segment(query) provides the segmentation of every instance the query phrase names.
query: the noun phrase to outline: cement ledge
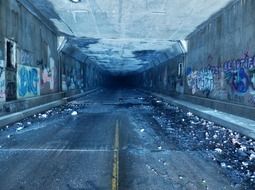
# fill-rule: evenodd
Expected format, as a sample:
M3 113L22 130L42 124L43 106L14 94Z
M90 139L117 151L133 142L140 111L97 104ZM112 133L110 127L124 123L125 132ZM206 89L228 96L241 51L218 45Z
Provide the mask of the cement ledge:
M140 90L141 92L155 96L162 99L187 111L190 111L199 116L215 123L224 127L231 129L249 137L253 139L255 139L255 120L248 119L238 116L223 112L199 105L195 104L182 100L181 100L167 96L160 94L147 91L143 90Z
M38 113L43 112L52 108L55 107L63 105L78 98L97 92L100 89L92 89L94 90L90 90L83 93L68 97L65 97L59 100L50 102L48 103L37 106L21 111L20 111L13 113L8 114L0 117L0 128L12 123L14 123L33 115Z
M30 108L26 110L14 113L13 113L0 117L0 127L3 127L9 124L14 123L21 120L38 113L45 111L54 107L56 107L65 104L66 102L66 101L62 99L60 100L59 100L45 104L31 108Z
M90 94L95 93L100 90L100 88L96 88L96 89L89 90L85 92L80 93L72 96L69 96L62 99L66 100L68 102L69 102L82 97Z

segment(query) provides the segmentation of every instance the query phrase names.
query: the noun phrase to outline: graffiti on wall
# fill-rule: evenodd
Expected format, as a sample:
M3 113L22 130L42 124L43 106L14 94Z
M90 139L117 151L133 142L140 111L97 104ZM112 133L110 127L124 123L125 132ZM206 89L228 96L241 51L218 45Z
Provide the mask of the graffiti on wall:
M0 80L0 99L1 103L3 100L4 102L6 98L5 89L5 81L4 77L1 77Z
M82 64L76 62L72 64L65 64L65 68L62 77L62 89L65 90L82 89L84 87L83 80L84 72L83 74Z
M250 57L246 55L246 57L242 59L239 59L225 62L224 65L225 80L226 80L228 85L231 87L232 91L240 94L244 94L251 90L255 90L255 55L254 57Z
M224 62L222 65L214 66L208 65L205 69L197 70L193 70L190 68L187 69L186 77L188 86L191 90L193 94L198 93L202 93L208 97L209 95L213 98L223 100L227 100L232 102L255 106L255 56L250 57L246 54L243 58L238 59Z
M241 68L235 71L226 71L225 74L225 78L228 84L231 88L234 91L238 93L245 93L249 90L250 80L249 82L249 77L244 68Z
M22 98L36 96L40 95L40 71L38 68L29 66L19 65L17 71L17 88L18 88L17 92L17 96L18 98Z
M247 52L244 57L239 59L224 62L224 70L225 80L230 90L228 92L228 99L240 103L242 103L255 106L255 56L251 57L250 57Z
M50 90L54 90L55 88L55 81L56 73L55 75L56 70L55 63L54 59L51 57L50 56L49 63L50 63L48 67L48 65L43 65L42 74L42 78L41 82L44 86L48 84L50 89Z
M21 50L20 53L20 64L25 65L32 65L33 61L33 55L29 52L25 50Z
M197 70L194 71L190 68L188 68L187 71L187 82L188 86L192 89L192 94L194 94L197 92L201 92L207 95L208 96L210 92L214 89L214 76L213 71L209 69Z
M67 89L72 90L70 89L75 89L75 78L74 69L75 68L71 67L67 69L67 72L65 76Z
M255 90L255 69L251 71L251 83L250 84L253 90Z
M57 84L58 80L57 78L58 74L57 67L55 63L55 59L53 59L57 57L53 55L55 54L52 54L50 47L47 43L44 43L44 46L42 56L43 54L42 59L38 59L36 62L37 65L40 69L41 73L40 74L40 90L41 94L45 94L50 93L56 90L57 90L58 86Z
M0 60L0 102L5 101L6 97L5 88L5 75L4 64L4 60Z

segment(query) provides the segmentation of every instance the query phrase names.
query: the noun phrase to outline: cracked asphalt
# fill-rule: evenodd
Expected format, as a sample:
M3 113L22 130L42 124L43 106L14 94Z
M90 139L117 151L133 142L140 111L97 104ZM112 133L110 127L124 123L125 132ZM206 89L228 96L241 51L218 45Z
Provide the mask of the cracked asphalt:
M117 189L113 184L113 179L117 178L117 188L121 190L193 190L255 189L255 154L254 149L255 141L235 132L193 115L154 97L146 95L136 90L126 89L109 90L103 89L98 92L71 102L66 105L54 108L43 113L32 116L2 129L0 133L0 189L7 190L53 190L57 189L64 190L104 190ZM117 167L118 172L114 172Z

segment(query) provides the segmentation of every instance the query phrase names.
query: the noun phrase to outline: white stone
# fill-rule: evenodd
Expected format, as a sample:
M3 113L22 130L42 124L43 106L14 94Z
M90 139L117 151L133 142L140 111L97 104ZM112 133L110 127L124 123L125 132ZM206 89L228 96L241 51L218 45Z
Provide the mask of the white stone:
M73 116L79 115L78 114L78 112L76 111L74 111L70 114Z
M218 153L222 153L223 152L222 149L218 148L217 148L214 150Z
M254 160L255 158L255 154L253 153L252 153L249 158L250 160Z
M42 118L47 118L49 116L46 114L42 114L42 116L41 114Z
M15 130L18 131L20 131L25 128L23 127L19 127Z
M193 116L193 113L189 112L188 111L187 116L191 117L189 116Z

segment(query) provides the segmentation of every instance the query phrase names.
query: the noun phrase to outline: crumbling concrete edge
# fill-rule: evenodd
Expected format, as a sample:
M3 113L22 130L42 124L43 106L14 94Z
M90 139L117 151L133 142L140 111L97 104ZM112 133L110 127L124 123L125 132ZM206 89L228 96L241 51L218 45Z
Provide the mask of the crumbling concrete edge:
M165 101L171 104L179 107L186 111L189 111L198 116L205 119L213 122L216 124L227 128L249 137L253 139L255 139L255 120L252 120L241 117L227 113L218 111L219 110L213 110L213 109L187 102L188 101L181 100L160 94L151 92L144 90L139 89L139 91L143 92L143 93L151 95L164 100Z
M33 107L25 110L3 116L0 117L0 128L5 126L19 121L35 114L46 111L55 107L57 107L65 104L78 98L94 93L98 91L100 89L92 89L94 90L87 91L83 93L68 97L65 97L59 100L51 102L38 106Z

